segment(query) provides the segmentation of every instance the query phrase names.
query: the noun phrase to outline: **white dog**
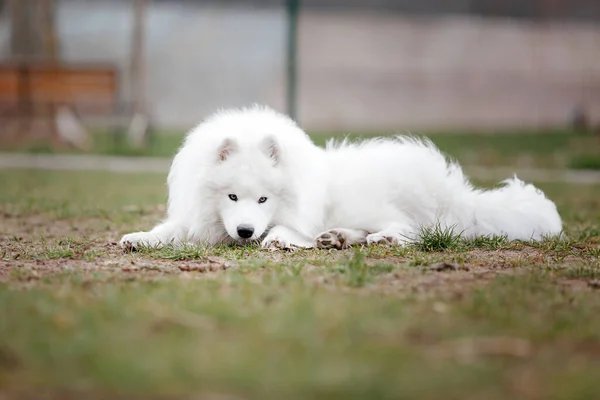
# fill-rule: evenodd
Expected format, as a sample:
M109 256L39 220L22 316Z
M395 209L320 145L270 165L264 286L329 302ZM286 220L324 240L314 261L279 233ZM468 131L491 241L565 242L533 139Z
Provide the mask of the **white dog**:
M148 232L126 234L121 241L122 246L155 245L192 242L212 245L261 241L263 247L279 248L302 247L344 247L357 243L375 243L383 241L398 244L414 240L421 228L439 225L443 228L451 228L465 237L484 235L504 235L509 239L538 240L544 236L560 234L562 227L561 219L554 204L538 189L515 178L503 182L501 187L493 190L474 189L458 165L447 160L431 142L403 136L385 139L375 138L358 144L329 142L325 149L316 146L292 120L267 108L257 106L246 109L218 112L192 130L174 159L168 178L169 196L167 219Z

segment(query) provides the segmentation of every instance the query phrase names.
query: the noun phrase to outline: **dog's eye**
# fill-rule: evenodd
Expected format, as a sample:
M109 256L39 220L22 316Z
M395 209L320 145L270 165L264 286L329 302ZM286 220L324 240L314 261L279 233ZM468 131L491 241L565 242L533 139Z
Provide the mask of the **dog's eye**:
M228 197L233 201L237 201L238 199L236 195L234 194L229 194Z
M258 201L259 204L261 204L267 201L267 198L265 197L260 197Z

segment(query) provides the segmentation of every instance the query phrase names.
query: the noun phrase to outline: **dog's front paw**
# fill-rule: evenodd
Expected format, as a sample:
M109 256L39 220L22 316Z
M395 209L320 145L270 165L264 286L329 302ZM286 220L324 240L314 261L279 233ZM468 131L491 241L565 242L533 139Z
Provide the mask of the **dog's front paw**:
M396 233L387 232L381 231L383 232L379 232L367 235L366 239L368 244L381 243L393 245L404 245L409 242L408 238L407 238L400 234Z
M160 245L160 241L158 237L148 232L134 232L136 233L127 234L123 236L119 243L122 248L129 251L136 250L143 246L147 246L154 247Z
M294 244L290 241L278 236L267 236L261 243L262 248L274 251L277 250L286 250L290 251L300 248Z
M271 229L266 237L261 244L262 248L273 250L294 250L300 248L311 248L315 246L312 240L308 240L299 233L284 226L276 226Z
M344 249L349 247L347 238L344 232L333 229L322 233L317 237L315 241L318 248L326 249L327 248L335 248L339 250Z

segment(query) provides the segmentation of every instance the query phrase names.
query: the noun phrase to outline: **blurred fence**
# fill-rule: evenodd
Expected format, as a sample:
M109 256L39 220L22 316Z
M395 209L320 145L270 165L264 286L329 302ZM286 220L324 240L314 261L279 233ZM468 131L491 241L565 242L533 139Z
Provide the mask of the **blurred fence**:
M590 0L562 1L441 0L411 1L306 0L302 2L298 34L298 119L310 130L376 131L380 130L533 127L565 125L577 106L595 120L600 119L600 2ZM144 94L155 124L164 128L187 129L216 108L246 105L253 102L264 103L285 111L286 70L285 65L287 23L284 1L215 1L155 0L149 4L145 19ZM56 28L60 61L66 63L98 63L115 65L119 72L119 96L124 103L132 97L131 52L133 9L131 2L62 0L55 3ZM7 60L11 57L10 20L6 12L0 23L0 57Z

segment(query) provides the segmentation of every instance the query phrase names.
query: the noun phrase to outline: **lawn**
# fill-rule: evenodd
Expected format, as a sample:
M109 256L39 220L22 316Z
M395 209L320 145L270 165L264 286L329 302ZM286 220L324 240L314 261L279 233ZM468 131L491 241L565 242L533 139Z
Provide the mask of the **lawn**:
M425 233L418 244L408 247L369 246L340 251L310 250L275 252L240 247L164 249L126 253L115 244L124 232L150 228L163 214L166 194L163 175L22 171L0 171L0 397L99 398L300 399L351 398L503 399L510 398L585 399L600 398L600 185L540 184L557 203L566 221L567 238L536 243L509 243L497 237L468 241L440 232Z
M409 132L414 135L430 137L440 148L466 165L501 166L552 168L600 169L600 136L592 134L585 134L567 130L549 130L541 132L533 131L512 131L483 133L479 132L454 133L450 132ZM92 153L118 155L172 157L180 146L184 135L180 132L155 132L150 138L147 148L141 149L131 148L122 134L94 134ZM311 136L315 143L323 146L328 139L348 137L353 140L374 136L374 133L326 133L312 132ZM24 150L34 152L51 152L49 148L42 143L29 143L26 147L18 146L12 148L4 146L6 150ZM391 132L380 132L379 135L391 135ZM75 152L63 148L62 152Z

